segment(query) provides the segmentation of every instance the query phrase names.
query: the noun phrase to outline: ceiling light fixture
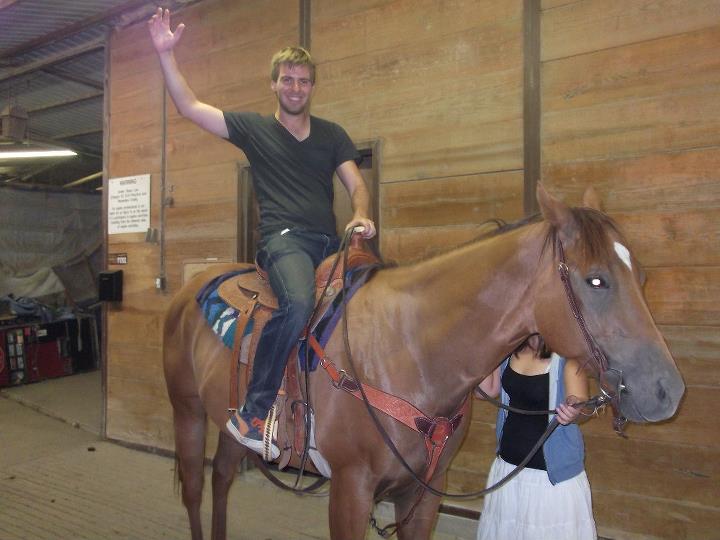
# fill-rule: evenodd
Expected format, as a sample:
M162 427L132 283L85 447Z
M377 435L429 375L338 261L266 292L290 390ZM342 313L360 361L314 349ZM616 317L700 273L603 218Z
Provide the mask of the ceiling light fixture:
M55 145L47 142L31 141L28 126L28 115L25 109L18 104L5 106L0 112L0 160L17 160L43 158L54 158L72 156L77 156L76 152L65 147Z
M0 160L5 159L27 159L42 158L59 157L76 156L77 153L68 149L64 149L60 150L8 150L6 151L0 150Z

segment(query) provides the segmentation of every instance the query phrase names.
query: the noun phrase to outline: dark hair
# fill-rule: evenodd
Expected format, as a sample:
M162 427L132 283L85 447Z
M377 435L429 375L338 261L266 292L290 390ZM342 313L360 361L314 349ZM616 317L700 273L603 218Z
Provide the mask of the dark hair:
M552 352L547 346L543 338L540 334L532 334L520 345L512 352L512 355L516 355L520 352L526 349L531 349L540 358L548 358L551 356Z

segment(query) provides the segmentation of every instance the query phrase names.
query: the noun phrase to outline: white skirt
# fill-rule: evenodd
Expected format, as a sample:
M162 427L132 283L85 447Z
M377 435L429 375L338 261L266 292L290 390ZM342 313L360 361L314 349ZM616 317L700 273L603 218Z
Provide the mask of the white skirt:
M480 519L476 540L595 540L597 536L592 510L591 492L585 471L571 479L552 485L549 480L546 471L526 468L505 485L485 496L483 509ZM492 465L486 485L491 486L509 474L516 467L497 457Z

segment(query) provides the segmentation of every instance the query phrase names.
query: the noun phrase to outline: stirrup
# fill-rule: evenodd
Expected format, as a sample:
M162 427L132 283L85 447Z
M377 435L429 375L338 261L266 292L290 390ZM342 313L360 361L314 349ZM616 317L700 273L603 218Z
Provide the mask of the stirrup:
M262 458L266 461L271 461L277 457L273 451L273 446L277 447L273 443L277 436L278 420L278 409L277 404L273 404L269 411L267 418L265 419L263 431L263 445Z

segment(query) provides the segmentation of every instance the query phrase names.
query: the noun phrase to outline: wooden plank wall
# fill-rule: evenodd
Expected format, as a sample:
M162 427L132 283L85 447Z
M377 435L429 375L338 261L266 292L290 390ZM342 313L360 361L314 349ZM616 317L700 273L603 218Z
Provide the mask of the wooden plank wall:
M718 355L720 276L720 175L717 162L720 156L720 59L716 51L720 38L720 2L713 0L652 2L616 0L575 2L546 0L542 4L542 177L551 190L577 203L586 184L593 184L605 202L606 210L620 223L647 274L646 294L652 311L674 355L688 387L678 418L659 425L630 427L628 440L617 439L602 420L589 422L584 430L588 448L587 467L593 491L596 516L602 535L620 538L636 534L654 538L716 538L720 517L720 423L709 407L720 397L720 359Z
M594 184L610 213L621 223L639 260L648 268L647 296L689 386L679 419L653 427L631 427L627 442L612 435L606 420L595 420L584 426L588 447L588 465L600 533L610 538L710 538L720 523L718 500L718 422L710 409L720 385L718 357L718 202L720 198L718 137L718 23L718 1L545 0L542 4L542 176L551 191L576 204L586 184ZM512 221L523 214L522 3L502 0L313 0L309 35L319 71L313 113L341 123L356 141L379 140L381 248L385 257L405 263L476 236L481 222L496 217ZM168 102L167 185L173 204L165 209L166 292L156 290L153 283L160 269L160 248L138 235L109 236L108 252L128 252L125 302L108 312L107 436L129 442L164 448L172 448L171 416L162 380L160 330L163 308L180 283L184 262L237 257L237 170L245 164L243 154L178 117ZM271 112L274 107L267 70L272 52L298 40L299 1L233 2L229 0L207 0L184 11L178 18L188 25L177 58L199 98L222 108ZM153 180L152 226L159 228L163 103L161 75L143 23L117 32L111 41L111 84L110 177L151 173ZM450 490L476 490L482 485L494 452L494 409L475 403L472 429L450 472ZM478 510L482 502L446 502Z
M237 260L238 168L246 164L243 154L230 144L208 134L181 118L169 98L167 103L166 194L173 202L165 208L165 271L167 287L165 291L155 289L155 278L160 275L160 245L145 242L145 234L109 236L107 251L128 253L128 264L124 267L125 295L121 307L110 308L108 318L107 377L107 437L131 443L168 449L173 448L171 411L166 394L162 370L161 332L163 312L172 294L180 287L185 266L208 259ZM297 2L288 0L242 3L209 0L177 15L172 25L184 20L187 27L177 54L180 67L199 98L227 110L255 110L268 114L275 105L270 90L269 58L278 48L296 41L298 22ZM111 39L110 92L110 178L148 173L152 175L152 227L160 229L163 104L162 75L144 23L115 32ZM211 451L215 438L209 437Z
M123 270L123 301L121 305L107 308L106 371L106 433L108 437L135 443L168 447L172 439L167 434L172 425L169 406L163 395L160 334L165 297L153 288L159 267L159 251L157 246L144 241L146 235L138 233L107 236L107 253L128 253L128 265L108 267ZM140 174L151 174L151 226L159 227L159 173L161 168L162 116L163 89L161 76L146 46L141 27L111 36L110 46L109 88L109 139L108 176L112 178Z
M485 1L465 2L444 2L436 0L353 1L315 0L312 11L312 52L319 64L319 84L313 106L316 114L338 120L356 140L381 140L380 213L382 256L405 263L468 240L480 234L479 223L492 218L519 219L523 212L522 2ZM494 451L492 424L495 413L486 410L474 412L475 423L463 450L453 463L448 488L452 491L473 491L483 486ZM447 503L478 511L482 500L459 502L448 499Z
M382 232L382 250L385 257L406 261L426 254L436 248L459 243L477 234L477 224L494 216L512 220L522 215L522 66L521 3L496 1L444 2L436 0L350 1L317 0L312 3L312 49L319 66L319 84L314 103L315 113L341 122L355 140L380 139L382 144L380 209Z

